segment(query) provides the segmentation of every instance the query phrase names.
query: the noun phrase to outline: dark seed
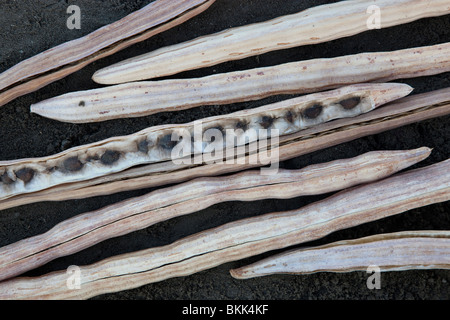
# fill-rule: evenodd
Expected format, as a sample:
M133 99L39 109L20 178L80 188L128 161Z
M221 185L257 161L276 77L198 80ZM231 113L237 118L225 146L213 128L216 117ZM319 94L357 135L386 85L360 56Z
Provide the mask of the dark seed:
M103 164L108 165L110 165L119 160L120 156L120 152L111 150L107 150L101 157L100 160Z
M73 172L78 171L82 169L83 165L77 156L73 156L64 160L63 164L64 168L68 171L72 171Z
M360 103L361 99L360 97L350 97L352 98L345 99L339 102L339 103L344 109L349 110L354 108Z
M285 115L286 120L290 123L293 123L295 118L295 114L291 111L287 111Z
M312 106L307 108L308 109L304 110L304 116L310 119L312 119L316 118L321 114L323 109L322 105L318 104L316 104Z
M55 166L53 166L46 169L46 171L50 173L51 173L57 170L58 168Z
M85 106L85 102L84 101L80 101L78 105L81 107L84 107Z
M147 140L143 140L138 143L138 150L143 153L148 153L149 145L148 141Z
M244 121L240 121L236 124L235 128L239 130L239 129L244 131L244 132L248 130L248 122Z
M158 143L160 147L164 149L169 150L173 149L178 143L179 142L175 140L174 142L172 139L172 134L167 134L159 139Z
M33 179L35 172L33 169L28 168L24 168L22 169L21 169L16 172L15 173L18 178L26 183L27 183Z
M269 116L262 116L261 119L260 123L263 128L267 129L271 127L274 121L274 118Z
M0 182L1 180L4 184L8 185L13 183L15 181L13 180L12 180L6 172L0 176Z

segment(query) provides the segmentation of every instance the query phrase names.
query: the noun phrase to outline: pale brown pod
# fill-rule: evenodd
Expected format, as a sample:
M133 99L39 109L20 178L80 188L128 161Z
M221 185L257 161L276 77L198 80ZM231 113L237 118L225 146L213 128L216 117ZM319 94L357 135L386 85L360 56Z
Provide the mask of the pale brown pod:
M199 14L208 8L216 0L157 0L117 21L101 28L83 37L67 42L45 51L21 62L0 74L0 106L20 96L37 90L74 72L97 60L113 54L133 44L144 40L164 31L174 27Z
M238 279L245 279L276 274L296 274L300 275L321 272L341 272L366 271L370 268L376 267L380 272L389 271L400 271L418 269L450 269L450 231L426 230L422 231L408 231L374 235L357 239L340 241L316 247L291 250L239 268L230 270L231 275Z
M258 170L248 171L225 177L211 178L201 178L189 181L183 184L157 190L146 195L121 202L93 212L88 212L60 223L44 234L22 240L4 247L0 248L0 281L35 268L54 259L80 251L104 240L145 228L158 222L194 212L225 201L253 201L267 198L284 199L307 195L321 194L338 190L384 178L419 162L428 157L431 149L424 147L415 150L370 152L350 159L337 160L321 164L313 165L297 170L279 170L271 175L261 175Z
M63 270L36 277L15 278L0 282L0 299L85 299L107 293L125 290L174 277L186 276L227 262L233 261L320 238L335 231L348 228L394 215L419 207L450 200L450 159L426 167L405 172L388 178L347 189L322 200L296 210L266 214L236 221L183 238L171 244L116 256L85 266L77 266L79 286L75 288L69 284L72 274Z
M409 96L390 103L369 113L354 117L341 119L321 124L300 132L280 137L278 149L269 145L268 154L274 153L280 161L286 160L369 135L378 133L421 121L447 115L450 113L450 88L438 90ZM225 160L214 163L203 163L193 166L188 163L184 164L176 164L172 161L149 164L136 168L127 169L123 171L98 178L56 186L48 189L32 193L23 194L0 201L0 209L4 209L35 202L44 201L62 201L72 199L79 199L103 195L108 195L119 192L159 186L182 182L202 176L213 176L243 170L260 166L260 162L253 163L247 155L242 163L227 164ZM264 152L261 148L257 146L257 152Z
M258 23L234 28L185 42L161 48L149 53L134 57L99 70L92 77L94 81L103 84L115 84L155 78L174 74L189 70L212 66L223 62L245 58L266 53L270 51L320 43L354 35L371 30L371 16L379 12L380 19L378 29L404 24L423 18L445 15L450 13L450 3L446 0L350 0L321 5L297 13Z
M313 59L260 68L216 74L198 78L182 79L173 79L133 82L89 90L68 93L33 104L30 108L32 112L51 119L72 123L90 123L122 118L146 116L160 112L177 111L202 106L220 105L261 99L269 96L283 94L302 94L337 88L343 85L372 82L385 82L397 79L413 78L442 73L450 71L450 42L436 45L384 52L373 52L328 58Z
M140 165L165 161L172 161L192 155L209 154L208 150L226 147L230 149L267 138L275 133L280 136L300 131L318 124L345 117L353 117L370 111L386 103L408 95L413 89L405 84L387 83L385 84L362 84L352 85L333 90L307 95L252 109L243 110L229 114L201 119L185 124L162 125L150 127L130 135L111 138L89 144L78 146L57 154L44 157L0 162L0 199L5 199L15 195L39 191L58 185L91 179L122 171L128 168ZM217 140L208 139L209 134L221 135ZM228 136L233 138L229 144Z

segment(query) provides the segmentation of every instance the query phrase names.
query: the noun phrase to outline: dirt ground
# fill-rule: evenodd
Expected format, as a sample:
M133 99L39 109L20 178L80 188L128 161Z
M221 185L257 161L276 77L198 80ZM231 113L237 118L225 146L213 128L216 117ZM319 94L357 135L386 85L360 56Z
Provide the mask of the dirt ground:
M312 0L271 1L267 0L217 0L211 8L184 24L94 63L79 71L36 92L25 95L0 108L0 160L7 160L50 155L72 147L119 135L129 134L153 125L187 122L213 115L259 106L270 101L279 101L286 97L279 96L259 101L222 106L203 107L139 118L115 120L96 124L75 125L57 122L29 113L30 104L65 93L99 87L90 78L96 70L121 60L165 46L233 27L266 20L334 1ZM281 275L245 280L235 280L229 274L229 269L245 265L275 253L271 252L261 255L227 264L189 276L171 279L130 290L99 296L93 299L158 299L163 300L186 299L241 299L320 300L343 299L366 300L408 300L412 299L441 300L449 299L450 271L438 270L393 272L382 273L380 290L370 290L366 287L367 273L361 272L340 274L321 273L304 276ZM51 0L3 0L0 5L0 72L29 57L66 41L83 36L102 26L115 21L147 4L149 0L79 0L75 1ZM180 238L232 221L261 214L298 208L328 196L324 195L281 200L267 200L247 203L237 202L222 203L192 214L167 221L124 236L108 240L76 254L56 260L28 273L33 276L66 269L70 265L85 265L119 254L171 243ZM450 42L450 16L447 15L380 30L373 30L354 36L325 43L269 53L204 69L183 73L177 77L193 77L236 70L266 66L314 58L331 57L373 51L386 51ZM448 116L409 125L383 133L362 138L283 162L284 168L301 168L307 165L355 156L373 150L407 149L425 146L433 148L432 156L414 167L421 167L447 159L450 154L450 129ZM81 200L37 203L0 211L0 246L45 232L61 221L82 213L100 208L127 198L148 193L149 189ZM301 246L312 245L394 231L427 229L450 230L450 203L446 202L417 209L398 215L337 232L319 240ZM450 86L450 73L396 81L406 83L415 88L413 95ZM82 21L80 30L69 30L66 26L67 8L71 3L81 7Z

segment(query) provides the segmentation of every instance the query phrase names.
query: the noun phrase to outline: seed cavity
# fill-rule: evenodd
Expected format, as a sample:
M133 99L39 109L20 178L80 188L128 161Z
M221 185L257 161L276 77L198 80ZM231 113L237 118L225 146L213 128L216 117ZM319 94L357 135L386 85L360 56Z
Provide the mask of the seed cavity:
M167 134L159 138L158 145L163 149L168 150L172 150L178 143L178 141L176 140L172 140L172 134Z
M314 104L314 105L305 109L303 113L306 118L313 119L317 118L322 112L323 110L323 106L319 104Z
M290 123L294 123L295 118L295 114L291 111L289 111L291 110L287 111L285 115L285 119Z
M100 161L105 165L110 165L114 163L119 160L121 153L117 151L112 150L108 150L101 156Z
M274 118L270 116L262 116L260 121L260 125L265 129L267 129L271 127L274 121Z
M354 108L361 102L361 98L359 97L350 97L352 98L345 99L339 102L339 103L344 109L349 110L353 109Z
M14 180L11 179L7 173L6 171L5 173L3 173L0 177L0 181L5 184L8 185L12 184L13 182L14 184Z
M240 120L242 121L238 121L235 126L235 129L244 131L244 132L248 130L249 122L244 120Z
M35 172L33 169L29 168L23 168L15 172L16 176L25 183L27 183L31 181L33 179Z
M92 155L94 156L90 156L86 158L86 161L89 162L94 161L98 161L100 159L98 155Z
M69 171L74 172L81 170L83 167L83 163L79 160L77 156L73 156L64 160L63 165L65 170Z

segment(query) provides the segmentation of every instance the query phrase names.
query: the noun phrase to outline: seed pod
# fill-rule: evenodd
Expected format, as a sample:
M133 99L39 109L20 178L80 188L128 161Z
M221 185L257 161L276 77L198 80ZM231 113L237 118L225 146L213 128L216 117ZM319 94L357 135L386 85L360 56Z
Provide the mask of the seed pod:
M412 170L377 181L346 189L325 199L295 210L271 213L231 222L181 239L164 246L128 253L108 258L90 265L80 266L80 288L76 290L67 287L67 270L58 271L35 277L20 277L0 282L0 299L85 299L106 293L129 289L175 277L185 276L229 262L321 238L335 231L392 216L419 207L450 200L450 159L424 168Z
M116 22L101 28L83 37L67 42L45 51L21 62L0 74L0 106L22 95L35 91L76 71L97 60L115 53L135 43L142 41L182 23L206 10L216 0L174 0L168 1L153 1L141 9L134 12ZM84 107L85 101L78 101L79 107Z
M364 271L371 266L376 266L382 271L399 271L415 269L450 269L450 231L409 231L375 235L353 240L341 241L317 247L312 247L304 249L294 250L261 260L250 265L231 270L231 275L235 278L244 279L275 274L308 274L318 272L341 272Z
M203 153L209 145L203 141L192 144L190 137L195 137L195 130L199 122L192 123L173 125L166 125L151 127L127 136L115 137L98 142L69 149L56 155L41 158L20 160L0 163L0 174L8 173L26 167L33 171L33 175L24 184L19 181L12 183L0 183L0 200L22 193L30 193L57 185L77 181L82 181L122 171L128 168L139 165L177 159L187 155ZM369 111L385 103L402 97L410 93L412 88L404 84L387 83L389 84L363 84L350 86L326 92L313 94L292 99L250 110L245 110L222 116L206 118L201 121L202 128L221 128L222 133L228 130L235 130L237 124L246 123L246 131L241 135L235 137L233 145L227 145L227 138L209 144L221 149L225 147L230 148L255 141L259 138L258 132L266 127L267 123L262 123L260 119L270 119L271 130L277 129L279 135L284 135L299 131L312 126L335 119L346 117L352 117ZM303 116L305 110L309 110L310 106L317 104L323 105L323 110L320 115L313 119ZM344 108L339 102L350 97L357 97L361 100L357 107L350 109ZM296 115L294 122L284 117L288 111ZM178 139L188 134L189 139ZM146 144L144 149L142 143L145 139Z
M14 243L0 249L0 281L37 267L56 258L76 252L107 239L145 228L158 222L194 212L217 203L228 201L251 201L269 198L279 198L284 199L307 195L321 194L384 178L421 161L428 157L432 150L424 147L415 150L370 152L350 159L344 159L313 165L297 170L278 170L277 175L263 176L256 170L239 173L231 176L212 178L202 178L152 192L143 196L127 200L102 209L84 214L67 220L43 234Z
M56 120L71 123L89 123L121 118L146 116L160 112L176 111L200 106L217 105L261 99L269 96L283 94L305 94L339 87L343 84L351 84L388 81L437 74L450 71L450 42L436 45L386 52L370 52L324 59L315 59L289 63L273 66L211 75L199 78L134 82L83 91L69 93L42 101L31 105L31 112ZM79 107L80 100L85 102L84 107Z
M271 51L320 43L354 35L369 30L368 23L370 16L367 11L370 6L376 6L382 16L379 28L384 28L407 23L426 17L445 15L450 13L450 8L448 0L373 0L369 2L365 0L354 0L350 1L340 1L307 9L298 13L281 17L264 22L230 29L211 35L202 37L189 41L158 49L149 53L128 59L108 67L98 70L93 77L94 81L104 84L115 84L154 78L175 74L183 71L207 67L224 62L261 54Z
M428 119L447 116L450 112L450 87L438 90L413 95L397 100L370 112L354 117L341 119L320 124L301 131L279 137L279 146L268 146L269 153L275 152L277 161L284 161L359 138L370 135L376 134ZM194 166L188 161L184 163L176 163L172 161L153 163L131 168L105 176L56 186L36 192L19 195L0 201L0 210L31 203L43 201L61 201L75 199L79 199L153 187L183 182L199 177L214 176L259 167L260 163L250 161L250 155L246 155L242 162L224 165L225 160L212 163L199 163ZM143 138L136 147L141 152L147 152L153 142ZM248 123L239 120L236 124L237 131L247 131ZM290 112L286 112L284 117L291 124L294 117ZM257 144L256 152L263 152L261 146Z

